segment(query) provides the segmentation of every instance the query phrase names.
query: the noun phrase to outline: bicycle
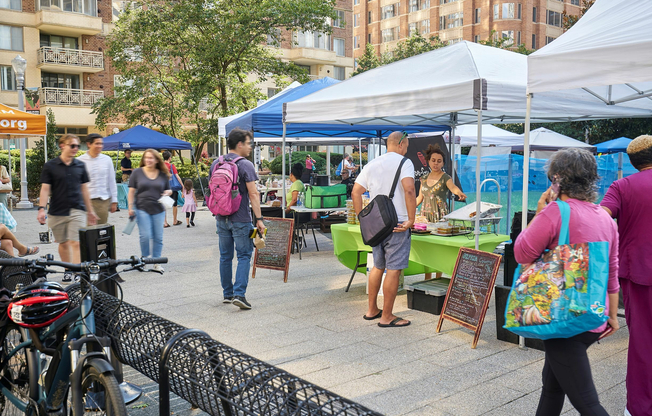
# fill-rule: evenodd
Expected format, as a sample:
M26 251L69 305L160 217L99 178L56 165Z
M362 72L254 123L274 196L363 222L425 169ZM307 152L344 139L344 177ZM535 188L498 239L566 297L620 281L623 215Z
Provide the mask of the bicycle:
M19 284L7 310L10 316L4 329L4 339L0 353L0 415L54 416L95 414L113 416L126 416L127 410L111 362L111 339L95 334L95 322L93 312L93 286L116 276L107 272L121 265L132 266L120 272L135 270L144 271L145 265L167 263L167 258L135 258L73 264L55 261L50 258L35 259L0 259L0 266L20 267L13 274L22 274L34 277L55 273L49 266L59 266L78 273L80 282L65 289L41 277L32 284L21 288ZM25 305L35 305L35 299L39 296L39 302L46 298L40 317L58 312L65 302L65 311L42 325L28 324ZM82 290L79 305L69 306L67 290L78 287Z

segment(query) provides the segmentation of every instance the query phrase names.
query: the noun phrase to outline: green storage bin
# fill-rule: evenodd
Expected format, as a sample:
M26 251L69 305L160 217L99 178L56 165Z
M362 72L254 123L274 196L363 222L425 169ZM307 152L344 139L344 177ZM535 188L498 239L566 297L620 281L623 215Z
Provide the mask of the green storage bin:
M339 185L327 186L307 186L305 192L305 206L310 209L331 208L345 207L347 198L347 188L345 184L337 184Z

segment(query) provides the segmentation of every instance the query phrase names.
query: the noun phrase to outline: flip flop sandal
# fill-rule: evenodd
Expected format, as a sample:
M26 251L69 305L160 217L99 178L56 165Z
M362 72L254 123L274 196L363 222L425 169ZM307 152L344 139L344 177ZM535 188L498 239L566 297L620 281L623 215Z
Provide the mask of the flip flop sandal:
M19 253L19 257L25 257L29 255L33 255L37 254L40 250L40 248L36 246L35 247L31 247L27 246L27 250L25 254L21 255Z
M407 324L397 325L397 323L405 319L398 317L397 317L388 324L384 324L378 323L378 326L383 328L396 327L404 327L409 326L411 322L406 320L407 322Z
M171 226L168 224L163 226L165 227L163 228L168 228Z
M380 318L382 315L383 310L380 310L379 313L372 317L368 317L365 313L365 315L363 315L363 319L368 320L374 320Z
M175 225L180 225L183 223L180 221L178 221L174 223L173 225L177 226Z

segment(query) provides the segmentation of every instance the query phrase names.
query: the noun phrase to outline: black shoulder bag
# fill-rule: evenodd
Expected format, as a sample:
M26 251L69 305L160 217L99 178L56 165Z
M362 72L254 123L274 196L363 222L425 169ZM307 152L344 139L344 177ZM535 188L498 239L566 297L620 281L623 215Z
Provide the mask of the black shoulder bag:
M392 201L399 178L402 167L407 158L403 158L397 170L389 196L383 195L378 195L360 212L359 217L360 226L363 242L367 245L374 247L378 245L393 232L394 228L398 225L398 217L394 205Z

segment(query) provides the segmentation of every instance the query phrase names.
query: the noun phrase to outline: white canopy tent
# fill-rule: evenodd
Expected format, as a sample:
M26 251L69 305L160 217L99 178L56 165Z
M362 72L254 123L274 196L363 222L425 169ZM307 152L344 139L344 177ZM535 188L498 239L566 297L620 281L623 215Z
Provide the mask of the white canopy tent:
M489 124L484 124L482 127L482 140L483 146L501 146L522 145L522 139L521 135L516 134ZM455 143L463 147L475 146L477 143L477 133L478 129L477 124L458 126L455 132ZM448 139L448 133L444 134L445 139Z
M464 41L456 44L406 59L369 71L293 102L286 103L284 118L286 124L311 122L341 124L429 125L440 124L453 126L478 123L477 146L482 147L482 123L522 123L526 117L527 56L513 52ZM583 120L597 118L633 116L647 117L650 113L643 109L607 107L593 99L582 98L585 94L581 90L562 93L544 93L531 108L531 118L539 122ZM477 157L476 192L477 209L480 210L480 157ZM476 233L476 248L480 238Z
M564 148L584 148L592 152L595 152L595 147L583 142L542 127L530 132L530 150L547 151L555 151ZM524 135L519 135L520 144L511 146L513 151L520 151L524 150Z
M652 19L652 0L597 0L582 18L569 30L553 42L528 57L527 104L528 115L534 114L539 101L544 101L547 93L566 93L570 88L584 95L584 99L591 100L603 107L598 118L640 117L642 113L652 118L652 31L649 26ZM528 152L531 118L526 117L524 150ZM523 211L527 209L527 192L523 192ZM524 175L528 174L528 161L526 157ZM622 109L626 110L625 114L615 115ZM609 117L603 115L609 112L615 113ZM523 216L523 228L527 217ZM523 184L528 183L526 175Z

